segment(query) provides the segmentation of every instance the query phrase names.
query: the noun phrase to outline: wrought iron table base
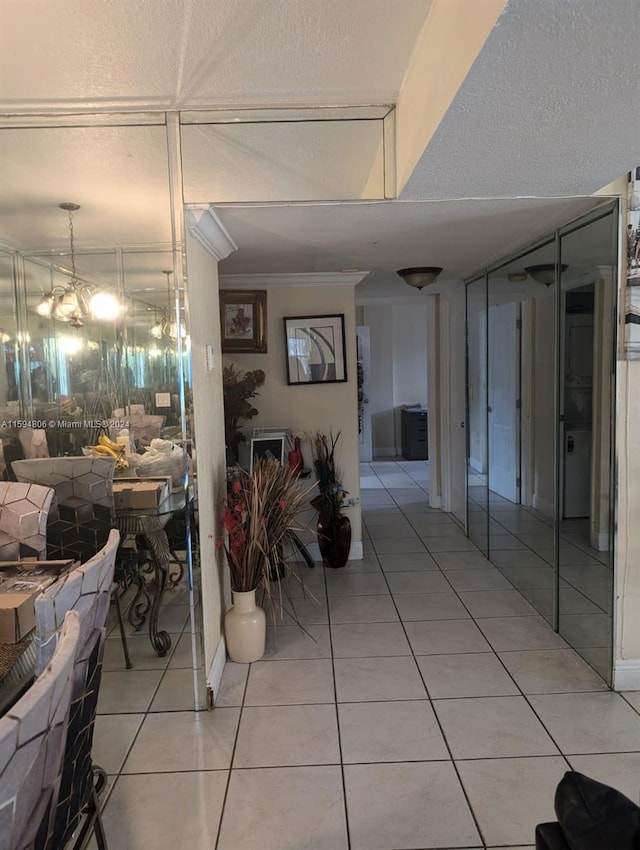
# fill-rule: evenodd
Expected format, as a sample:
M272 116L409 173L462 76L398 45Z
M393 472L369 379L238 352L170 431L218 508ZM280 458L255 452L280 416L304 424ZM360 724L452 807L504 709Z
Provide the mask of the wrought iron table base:
M148 614L149 639L154 650L160 657L166 656L171 647L171 639L167 631L158 631L158 618L164 591L166 586L171 558L168 539L164 527L169 517L160 515L143 515L122 513L117 516L117 524L123 536L138 536L143 538L154 575L150 606L146 603L148 584L140 574L135 578L141 582L129 612L129 620L135 628L141 628ZM146 599L138 602L143 592Z

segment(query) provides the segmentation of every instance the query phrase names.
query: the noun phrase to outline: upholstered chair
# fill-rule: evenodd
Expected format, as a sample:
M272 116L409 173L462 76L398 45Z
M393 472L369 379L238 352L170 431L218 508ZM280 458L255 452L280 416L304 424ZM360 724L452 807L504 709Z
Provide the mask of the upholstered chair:
M56 457L13 461L13 470L18 481L51 487L55 492L50 511L47 526L47 552L50 559L74 558L83 562L92 557L105 545L114 521L113 480L115 458L69 457Z
M89 832L93 830L99 850L107 849L97 797L106 780L105 772L92 764L91 755L96 708L99 691L106 634L105 625L112 590L115 560L120 537L117 530L112 530L105 547L87 562L69 572L36 599L36 645L37 651L36 676L45 669L54 650L66 613L72 609L80 616L81 634L75 666L68 735L58 806L47 848L53 850L64 847L78 828L82 816L84 821L73 846L82 847Z
M36 484L0 481L0 560L8 561L31 557L42 559L46 558L46 528L49 511L54 491L50 488Z
M56 652L49 666L17 703L0 720L0 850L42 850L46 844L58 798L66 738L74 668L80 637L80 619L77 613L71 611L65 620Z

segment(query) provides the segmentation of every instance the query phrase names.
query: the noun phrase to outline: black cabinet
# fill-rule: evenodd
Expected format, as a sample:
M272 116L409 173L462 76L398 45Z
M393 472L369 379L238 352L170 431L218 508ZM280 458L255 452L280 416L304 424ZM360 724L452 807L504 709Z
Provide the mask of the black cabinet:
M402 456L408 460L424 460L428 459L427 423L427 411L423 409L409 409L401 410L401 430Z

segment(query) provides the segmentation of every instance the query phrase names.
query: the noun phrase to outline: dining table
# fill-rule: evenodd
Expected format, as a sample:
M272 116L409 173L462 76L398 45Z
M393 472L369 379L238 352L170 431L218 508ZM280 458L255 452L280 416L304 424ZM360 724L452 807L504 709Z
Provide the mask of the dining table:
M144 590L150 592L150 605L148 609L137 604L138 594L130 606L130 620L136 628L141 628L147 618L150 642L157 655L161 657L165 656L171 648L171 638L166 630L159 630L158 619L164 593L168 583L176 584L183 575L184 565L177 556L166 533L166 526L174 517L188 517L193 505L193 495L189 492L181 490L170 495L158 506L146 508L117 507L115 511L116 525L124 540L130 538L142 541L148 554L148 563L153 574L152 580L144 583ZM179 570L175 578L170 575L171 563L178 564Z

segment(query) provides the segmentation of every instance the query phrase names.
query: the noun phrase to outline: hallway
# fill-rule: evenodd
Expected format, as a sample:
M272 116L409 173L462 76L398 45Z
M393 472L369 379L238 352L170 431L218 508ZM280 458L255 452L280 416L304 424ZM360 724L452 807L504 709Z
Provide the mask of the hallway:
M430 850L434 848L532 848L535 824L552 818L554 788L566 769L576 769L615 786L637 802L640 796L640 693L614 694L475 547L446 514L427 508L427 463L382 461L362 466L362 494L366 556L340 571L312 571L304 576L317 601L300 599L296 612L314 640L288 621L270 629L267 656L251 666L227 663L218 708L210 715L178 710L185 682L175 658L150 658L124 674L112 666L103 683L94 758L112 774L104 821L112 850L314 850Z

